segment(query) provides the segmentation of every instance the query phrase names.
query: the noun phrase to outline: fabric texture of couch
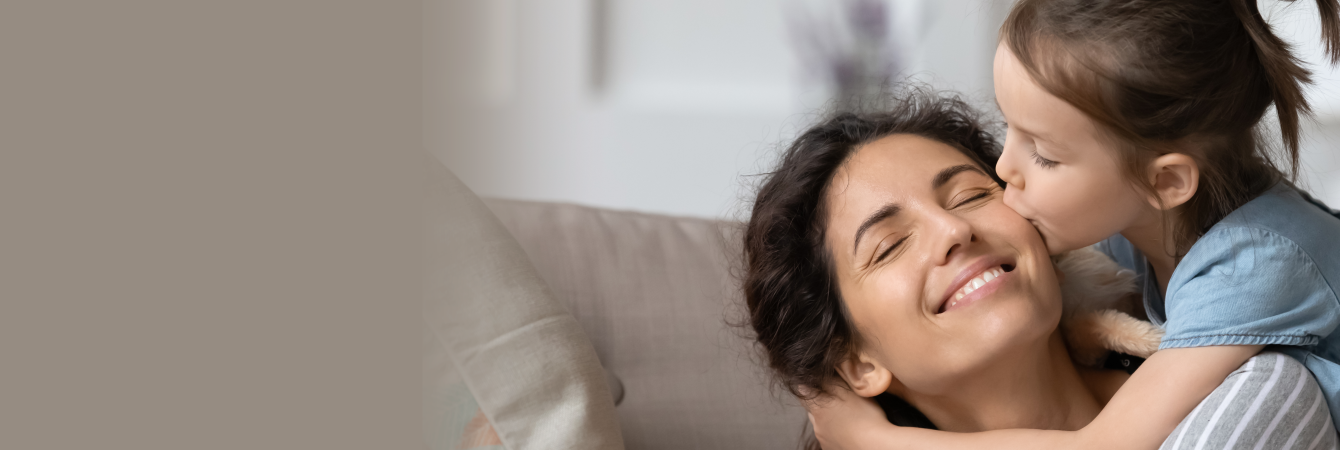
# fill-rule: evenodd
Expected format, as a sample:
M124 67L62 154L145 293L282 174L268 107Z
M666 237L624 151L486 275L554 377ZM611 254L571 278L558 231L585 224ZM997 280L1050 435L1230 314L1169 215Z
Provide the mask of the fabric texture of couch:
M806 425L806 413L793 398L770 388L770 378L743 330L730 325L745 317L732 267L739 250L738 223L609 210L564 204L488 199L484 200L519 243L554 296L574 316L592 342L603 366L620 380L625 393L616 409L626 449L797 449Z

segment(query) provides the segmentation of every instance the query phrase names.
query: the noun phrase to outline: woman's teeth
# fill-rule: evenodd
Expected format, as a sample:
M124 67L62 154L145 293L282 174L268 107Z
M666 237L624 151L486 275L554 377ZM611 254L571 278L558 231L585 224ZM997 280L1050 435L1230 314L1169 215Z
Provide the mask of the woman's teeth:
M996 267L988 270L979 275L968 282L954 295L954 298L949 305L953 306L966 295L985 285L986 283L1003 274L1004 270L1000 267Z

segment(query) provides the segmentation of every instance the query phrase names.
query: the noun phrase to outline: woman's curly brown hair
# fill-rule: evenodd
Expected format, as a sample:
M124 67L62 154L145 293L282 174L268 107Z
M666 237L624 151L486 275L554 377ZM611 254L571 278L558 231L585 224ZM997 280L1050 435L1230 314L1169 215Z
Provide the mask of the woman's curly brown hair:
M829 252L823 241L827 223L826 191L835 173L854 152L863 145L889 135L912 134L948 144L964 153L1003 186L993 169L1001 148L994 137L984 128L977 112L958 97L921 88L910 88L893 96L882 111L833 114L798 137L784 152L775 171L766 174L757 194L744 234L744 295L752 328L779 383L796 396L807 400L823 393L826 385L840 380L835 367L851 353L857 338L836 283ZM896 424L899 413L884 405Z

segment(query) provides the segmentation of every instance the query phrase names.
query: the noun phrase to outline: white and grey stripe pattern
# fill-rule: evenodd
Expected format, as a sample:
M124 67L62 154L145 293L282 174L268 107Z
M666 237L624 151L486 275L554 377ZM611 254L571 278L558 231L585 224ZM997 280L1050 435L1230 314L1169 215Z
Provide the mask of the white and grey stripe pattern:
M1277 352L1264 352L1254 357L1233 373L1183 420L1161 446L1161 450L1223 450L1236 449L1259 450L1267 449L1336 450L1340 439L1332 423L1329 410L1319 386L1309 371L1293 358Z

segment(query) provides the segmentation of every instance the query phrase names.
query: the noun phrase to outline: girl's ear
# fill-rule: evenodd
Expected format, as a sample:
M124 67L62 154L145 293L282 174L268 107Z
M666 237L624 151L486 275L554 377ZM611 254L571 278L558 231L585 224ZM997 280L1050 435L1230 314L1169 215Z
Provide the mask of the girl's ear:
M1170 153L1158 157L1149 164L1149 179L1156 193L1157 197L1149 199L1151 205L1157 209L1168 210L1181 206L1191 199L1198 189L1199 175L1198 165L1192 157L1181 153Z
M888 391L893 380L892 373L864 352L859 352L837 365L837 370L839 374L855 393L863 397L872 397Z

